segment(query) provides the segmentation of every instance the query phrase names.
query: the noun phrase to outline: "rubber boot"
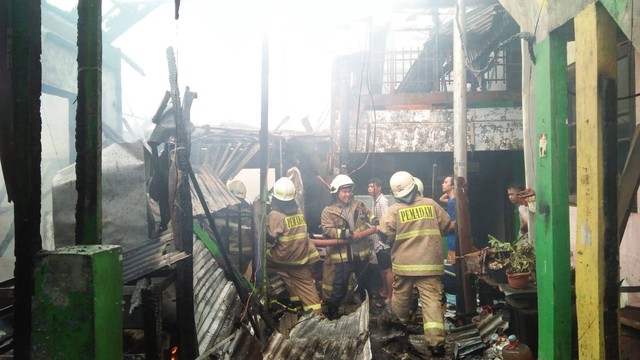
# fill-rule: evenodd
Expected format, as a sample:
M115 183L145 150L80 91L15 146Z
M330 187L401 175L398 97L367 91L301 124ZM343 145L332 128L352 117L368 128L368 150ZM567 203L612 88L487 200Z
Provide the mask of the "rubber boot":
M334 303L327 303L327 318L330 320L335 320L339 318L339 305Z
M442 357L444 356L446 351L444 346L442 345L438 345L440 346L428 346L429 351L430 350L432 357Z

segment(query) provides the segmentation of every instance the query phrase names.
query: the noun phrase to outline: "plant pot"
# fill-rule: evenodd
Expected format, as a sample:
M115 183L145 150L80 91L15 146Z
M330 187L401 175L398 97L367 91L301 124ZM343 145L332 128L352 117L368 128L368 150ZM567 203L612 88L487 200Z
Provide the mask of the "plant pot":
M527 271L529 272L517 273L507 273L507 278L509 286L515 289L522 289L527 287L528 286L529 278L530 280L531 271Z

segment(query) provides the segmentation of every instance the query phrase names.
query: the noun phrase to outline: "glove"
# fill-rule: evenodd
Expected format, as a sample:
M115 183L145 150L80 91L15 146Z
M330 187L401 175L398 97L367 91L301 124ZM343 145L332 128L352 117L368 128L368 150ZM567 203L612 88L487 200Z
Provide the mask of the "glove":
M337 229L337 238L339 239L346 240L352 238L353 234L349 229Z

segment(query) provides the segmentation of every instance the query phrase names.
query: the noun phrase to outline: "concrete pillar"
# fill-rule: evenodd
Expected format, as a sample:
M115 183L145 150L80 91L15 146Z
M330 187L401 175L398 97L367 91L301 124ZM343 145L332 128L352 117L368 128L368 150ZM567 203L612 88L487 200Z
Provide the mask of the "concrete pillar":
M577 154L577 219L575 256L576 268L576 297L578 346L580 359L620 359L619 288L619 242L617 234L617 222L615 204L612 210L611 205L616 203L616 155L615 126L617 109L615 80L617 76L616 38L618 29L615 22L600 3L596 2L586 6L574 20L576 44L576 132ZM611 142L611 125L614 130Z
M550 33L548 38L540 41L536 45L535 85L537 92L535 105L537 141L531 150L535 157L536 191L536 201L537 213L530 213L530 219L535 217L536 249L536 263L538 295L538 312L539 316L538 359L571 359L571 294L569 230L568 151L567 105L566 35L564 30L560 29ZM533 230L530 220L529 225L530 234Z
M120 246L93 245L65 247L54 251L39 253L35 261L34 272L35 283L32 316L32 337L31 359L64 359L69 360L100 359L109 360L122 358L123 339L122 332L122 304L123 294L122 271L122 255Z

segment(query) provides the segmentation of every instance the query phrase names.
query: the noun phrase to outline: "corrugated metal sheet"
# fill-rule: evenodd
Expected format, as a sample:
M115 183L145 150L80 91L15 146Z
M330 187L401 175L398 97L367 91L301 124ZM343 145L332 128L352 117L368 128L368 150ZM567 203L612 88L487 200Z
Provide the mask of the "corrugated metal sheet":
M187 257L186 253L173 250L173 237L171 232L167 232L160 237L146 240L135 247L123 253L123 283L127 283L131 281L139 278L161 268L175 263Z
M506 11L502 6L502 5L496 2L496 3L484 6L481 6L473 8L467 7L466 18L466 30L468 34L481 35L492 29L494 21L502 21ZM453 36L453 27L454 23L453 21L449 21L442 26L439 34L442 36Z
M228 337L217 343L215 347L202 354L196 360L212 359L221 360L263 360L260 349L260 343L252 335L248 329L244 327L240 327L235 333Z
M208 165L202 165L204 166L194 167L193 169L195 177L202 192L206 203L211 213L215 212L228 206L239 204L240 202L227 188L217 175L212 170ZM205 213L201 202L197 195L195 188L192 183L191 189L193 216L200 215Z
M467 8L466 19L466 31L467 41L465 52L469 62L477 68L483 68L486 64L487 58L497 45L519 31L519 27L515 21L498 2L489 5L472 8ZM422 52L413 63L396 90L399 93L415 93L439 91L436 87L437 79L427 79L428 75L433 77L434 69L440 77L445 69L441 66L446 62L451 66L450 59L452 52L454 20L451 20L442 25L437 34L426 41ZM438 54L438 59L434 59L434 54Z
M194 261L193 265L194 283L195 321L200 354L204 353L231 334L242 310L242 305L239 300L233 283L227 280L223 270L214 259L212 254L200 240L195 240L193 247L193 253Z
M263 355L265 360L274 359L342 359L363 360L372 358L371 347L369 336L369 302L367 298L356 311L333 321L317 316L303 317L295 327L290 331L288 339L278 332L273 335Z
M233 178L253 157L258 152L259 148L258 131L218 128L206 126L202 127L197 127L192 136L192 145L191 160L193 165L206 165L210 167L212 172L225 182Z

